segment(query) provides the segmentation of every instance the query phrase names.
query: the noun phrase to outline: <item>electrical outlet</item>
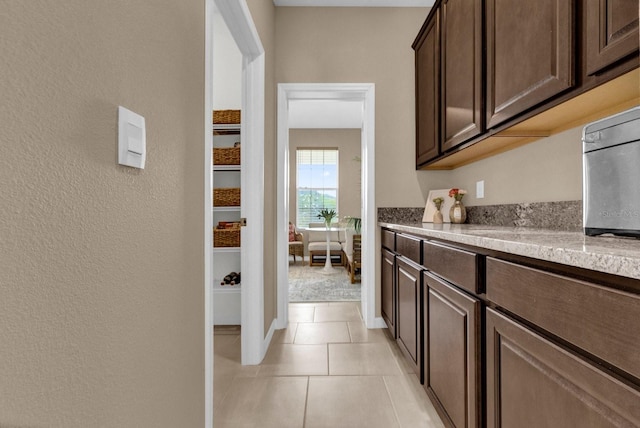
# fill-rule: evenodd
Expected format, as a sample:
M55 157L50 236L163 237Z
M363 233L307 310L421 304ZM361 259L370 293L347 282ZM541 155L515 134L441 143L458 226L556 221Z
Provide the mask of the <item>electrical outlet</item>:
M484 198L484 180L482 180L477 182L476 183L476 197L477 199L481 199Z

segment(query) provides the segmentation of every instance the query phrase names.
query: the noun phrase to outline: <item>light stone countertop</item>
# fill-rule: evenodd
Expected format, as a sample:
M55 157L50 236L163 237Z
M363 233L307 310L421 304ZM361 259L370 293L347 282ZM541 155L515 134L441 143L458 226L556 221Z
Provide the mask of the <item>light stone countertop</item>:
M575 231L563 231L522 227L511 227L476 225L457 225L451 224L435 225L431 223L391 223L379 222L377 225L395 230L482 248L593 270L636 279L640 279L640 239L623 237L601 236L591 237Z

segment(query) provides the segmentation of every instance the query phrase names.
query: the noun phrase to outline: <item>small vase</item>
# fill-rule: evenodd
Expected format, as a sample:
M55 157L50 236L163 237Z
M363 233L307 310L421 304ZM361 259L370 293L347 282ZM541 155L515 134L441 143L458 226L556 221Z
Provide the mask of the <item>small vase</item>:
M456 200L450 209L450 219L451 223L457 224L461 224L465 222L466 218L466 209L461 201Z
M436 224L442 224L443 222L443 215L439 208L438 208L434 214L433 217L433 223Z

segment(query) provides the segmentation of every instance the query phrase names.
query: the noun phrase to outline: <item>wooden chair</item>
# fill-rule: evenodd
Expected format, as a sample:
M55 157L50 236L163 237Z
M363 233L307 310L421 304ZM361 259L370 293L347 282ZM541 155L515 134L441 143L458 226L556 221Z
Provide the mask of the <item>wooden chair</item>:
M346 255L347 259L346 264L347 271L350 276L351 284L354 284L356 281L356 271L361 271L361 234L355 234L351 236L352 240L352 244L351 247Z
M304 237L302 233L297 231L294 225L289 221L289 232L290 236L289 247L289 255L293 255L295 264L297 260L295 256L300 256L304 263L304 246L303 239ZM290 240L293 235L294 240Z

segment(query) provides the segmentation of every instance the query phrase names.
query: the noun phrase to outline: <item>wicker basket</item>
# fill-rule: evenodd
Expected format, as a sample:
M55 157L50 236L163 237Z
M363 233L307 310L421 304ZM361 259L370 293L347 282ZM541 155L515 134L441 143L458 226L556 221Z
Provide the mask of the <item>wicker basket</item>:
M213 191L213 205L217 207L236 206L240 206L240 188L215 188Z
M241 114L240 110L213 110L213 124L241 124Z
M240 147L233 147L229 148L213 148L213 165L240 165Z
M240 247L240 228L224 229L217 229L217 228L213 230L213 235L214 247Z

